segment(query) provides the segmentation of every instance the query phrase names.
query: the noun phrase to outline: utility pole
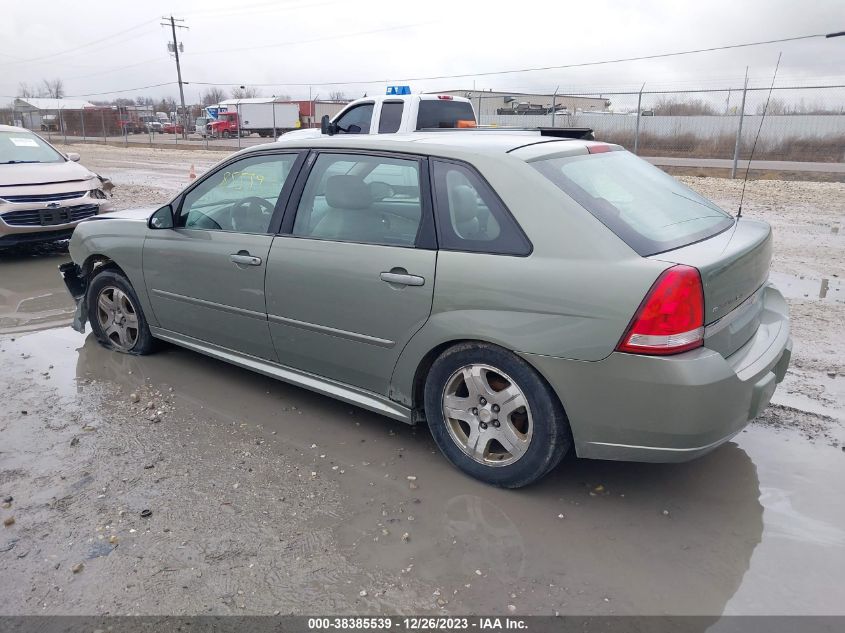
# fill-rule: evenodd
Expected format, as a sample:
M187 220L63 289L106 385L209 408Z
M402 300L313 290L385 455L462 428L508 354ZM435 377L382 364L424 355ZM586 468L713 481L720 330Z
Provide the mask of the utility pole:
M186 29L189 27L182 25L177 25L176 22L184 22L184 19L177 19L172 16L161 18L169 23L172 33L172 42L169 46L174 54L175 58L180 96L181 108L182 113L181 122L183 129L182 133L183 138L187 138L187 114L184 93L179 54L179 46L176 36L176 27ZM167 23L162 23L163 26L167 26Z

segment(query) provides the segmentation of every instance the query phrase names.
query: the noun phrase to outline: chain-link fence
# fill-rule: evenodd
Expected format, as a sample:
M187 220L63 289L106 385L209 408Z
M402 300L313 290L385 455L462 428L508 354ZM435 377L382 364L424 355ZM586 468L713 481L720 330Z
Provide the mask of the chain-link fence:
M845 85L803 87L774 87L764 119L762 115L769 95L769 87L690 90L615 92L508 96L504 93L488 96L482 93L472 95L482 125L519 126L589 127L594 130L596 138L620 144L644 156L734 159L735 153L740 160L748 158L759 129L759 138L754 154L755 160L845 162ZM553 100L553 108L547 103L531 103L532 97L539 102Z
M845 85L820 85L816 86L777 86L772 91L765 117L761 116L770 93L768 87L710 89L580 92L536 94L475 91L450 91L454 94L471 98L481 125L533 127L588 127L593 129L597 139L618 143L641 155L655 157L747 160L759 129L760 134L754 154L754 160L799 161L845 163ZM21 125L39 132L49 139L64 142L106 142L112 144L162 146L198 145L213 149L231 149L267 141L257 136L224 139L210 138L172 126L155 130L141 125L128 125L129 117L113 106L59 110L28 110L16 107L0 108L0 123Z
M0 97L0 102L10 101L11 105L0 109L0 124L14 125L35 131L51 142L72 143L103 143L128 146L146 145L152 147L187 145L203 145L211 148L215 145L222 145L221 149L229 149L251 144L247 138L240 139L236 133L231 139L222 139L216 143L217 139L210 139L190 126L186 129L184 124L160 120L154 116L152 110L144 116L129 113L126 108L114 106L79 105L68 99L69 106L38 108L20 104L25 100ZM29 101L49 101L54 104L62 102L51 99L35 99ZM267 142L256 137L256 142Z

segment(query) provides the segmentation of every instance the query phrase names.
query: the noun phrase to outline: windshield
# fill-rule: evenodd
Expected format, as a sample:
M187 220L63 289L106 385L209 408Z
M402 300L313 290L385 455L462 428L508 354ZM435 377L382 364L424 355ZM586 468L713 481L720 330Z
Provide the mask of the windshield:
M24 131L0 131L0 164L29 163L55 163L64 162L64 157L37 135Z
M458 101L442 99L422 99L419 104L417 123L417 130L432 128L456 128L458 121L475 121L475 115L470 103L463 101Z
M656 167L626 151L613 151L603 153L563 158L541 159L530 164L585 208L642 256L646 256L681 247L711 237L733 225L733 218L710 201L696 193Z

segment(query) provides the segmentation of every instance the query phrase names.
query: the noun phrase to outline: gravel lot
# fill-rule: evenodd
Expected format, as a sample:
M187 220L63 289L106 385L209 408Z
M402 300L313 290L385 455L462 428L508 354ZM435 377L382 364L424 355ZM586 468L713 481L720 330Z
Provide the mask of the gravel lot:
M845 306L842 216L845 200L843 183L749 181L742 214L771 222L776 238L773 278L789 298L795 339L794 361L772 407L734 441L693 463L672 465L605 463L570 458L538 485L519 491L496 490L466 478L444 463L425 428L413 428L172 346L143 359L111 353L67 327L73 309L55 270L68 256L61 246L0 253L0 498L13 497L0 511L1 614L350 614L354 613L649 614L844 614L845 515L836 483L845 480ZM120 208L164 203L186 184L191 163L199 174L224 156L217 152L78 146L84 164L116 182L114 204ZM741 183L724 179L681 177L688 184L730 211L736 209Z

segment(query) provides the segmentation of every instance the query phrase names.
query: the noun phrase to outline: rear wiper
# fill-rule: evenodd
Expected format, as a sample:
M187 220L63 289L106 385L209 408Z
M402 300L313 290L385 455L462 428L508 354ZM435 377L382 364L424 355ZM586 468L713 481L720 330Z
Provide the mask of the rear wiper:
M39 163L42 161L30 160L10 160L12 161L8 161L0 162L0 164L13 164L34 163Z

